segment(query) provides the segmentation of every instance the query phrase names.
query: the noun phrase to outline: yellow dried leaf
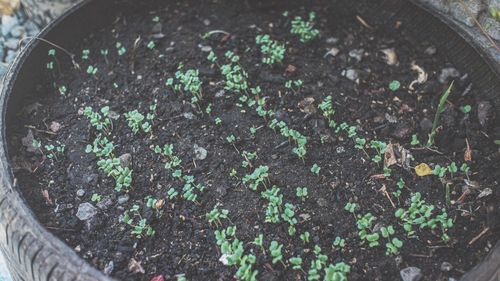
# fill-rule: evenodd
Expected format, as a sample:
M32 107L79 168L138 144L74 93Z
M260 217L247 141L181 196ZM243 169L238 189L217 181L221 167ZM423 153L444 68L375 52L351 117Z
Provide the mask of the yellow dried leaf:
M415 171L417 175L422 177L424 176L431 175L433 170L425 163L421 163L415 167Z
M0 14L5 15L10 15L19 7L20 1L21 0L0 0Z

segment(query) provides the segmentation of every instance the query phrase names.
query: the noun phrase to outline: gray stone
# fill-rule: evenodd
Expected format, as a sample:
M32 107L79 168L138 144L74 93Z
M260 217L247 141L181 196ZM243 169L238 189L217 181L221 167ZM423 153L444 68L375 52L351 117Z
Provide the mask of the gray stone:
M132 162L132 155L129 153L125 153L119 157L120 162L122 167L130 167L130 166Z
M109 208L113 203L114 202L110 199L112 198L104 198L104 199L100 201L97 203L97 207L102 210L105 210Z
M485 14L481 19L481 21L480 21L482 25L486 31L493 39L498 40L500 41L500 22L492 18L491 18L489 14ZM500 5L499 8L500 10Z
M192 112L186 112L184 113L183 114L184 118L189 119L187 120L192 120L196 117L195 116Z
M352 81L357 82L359 78L359 72L357 70L353 69L346 69L348 70L344 70L342 73L343 76Z
M423 132L427 132L431 130L432 128L432 121L428 118L424 118L420 121L419 126L420 124L420 128Z
M442 270L440 271L447 272L448 272L452 270L453 269L453 265L448 262L447 263L446 261L442 263L440 269Z
M120 195L117 200L118 204L122 205L128 202L130 197L129 196L128 194L123 194L125 195Z
M325 207L329 205L327 200L324 198L319 198L317 201L318 206L323 207Z
M475 26L475 20L478 16L480 12L484 9L484 5L478 1L464 1L463 3L467 6L468 10L464 9L461 2L457 1L450 4L450 12L453 17L458 21L463 23L471 27Z
M460 73L456 68L452 67L447 67L442 69L438 77L439 82L444 84L447 83L450 78L456 78L460 76Z
M216 91L215 97L218 98L224 97L226 92L225 91L223 88L221 91L220 89L217 93Z
M114 262L112 261L110 261L105 267L103 270L103 272L105 275L109 275L113 272L114 268Z
M10 38L5 41L4 46L12 50L14 50L18 49L19 40L14 38Z
M336 153L340 154L345 152L345 148L342 146L338 146L336 149Z
M85 194L86 193L84 189L79 189L78 191L77 189L76 195L79 197L83 197Z
M5 58L5 62L10 64L11 63L13 62L17 55L17 52L13 50L8 50L7 54Z
M416 267L409 267L402 269L400 272L401 277L403 281L418 281L422 279L424 277L423 276L420 269Z
M352 58L356 59L357 62L360 62L362 60L364 53L364 49L354 49L350 51L349 52L349 56Z
M85 221L90 219L96 215L97 213L97 209L91 204L87 202L86 202L79 205L78 208L76 215L80 220Z
M489 121L494 119L494 115L495 115L493 110L494 108L492 104L488 101L479 101L477 107L477 114L479 121L480 125L484 127L488 127Z
M18 23L18 21L17 17L14 16L2 15L1 22L1 28L2 34L3 36L7 36L11 31Z
M195 156L197 160L202 160L206 159L207 155L207 150L205 148L201 147L196 144L194 146L194 150Z
M26 32L25 28L22 26L14 26L16 27L12 28L11 33L12 36L18 38L22 37Z
M423 52L427 55L431 56L436 54L437 52L437 50L435 46L431 46L427 47L425 51Z
M339 40L339 39L334 37L330 37L326 39L326 43L329 44L336 44Z

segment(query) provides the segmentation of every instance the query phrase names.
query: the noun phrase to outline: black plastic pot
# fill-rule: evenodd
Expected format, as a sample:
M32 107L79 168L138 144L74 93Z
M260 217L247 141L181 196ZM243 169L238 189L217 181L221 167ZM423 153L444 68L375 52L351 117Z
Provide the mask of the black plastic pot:
M20 108L25 97L36 93L35 89L42 80L42 74L46 67L46 55L51 46L39 40L31 40L12 65L1 86L0 107L1 144L0 149L0 249L7 258L9 268L15 280L111 280L82 259L68 246L50 233L37 221L18 188L12 172L6 141L6 131L16 126L13 116ZM389 12L391 16L386 18L387 25L402 20L404 30L417 38L429 41L433 44L456 65L468 71L481 99L491 100L495 105L497 114L500 114L500 61L495 61L491 53L477 44L472 37L461 31L460 26L448 21L442 21L436 18L437 13L426 11L409 1L393 0L378 0L379 8ZM121 1L115 0L86 0L70 10L43 30L39 36L64 47L105 25L114 19L110 14ZM500 243L498 243L485 260L463 276L461 281L500 281ZM379 16L375 10L371 15L363 15L367 20ZM354 6L353 1L339 1L344 4Z

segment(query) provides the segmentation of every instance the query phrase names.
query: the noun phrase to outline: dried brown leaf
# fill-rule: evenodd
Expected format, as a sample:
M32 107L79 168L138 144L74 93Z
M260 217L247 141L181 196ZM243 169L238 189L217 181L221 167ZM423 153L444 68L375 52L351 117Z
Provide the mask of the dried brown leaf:
M133 258L129 260L128 267L129 272L134 273L140 273L144 274L145 272L141 264L142 263L137 261Z
M464 161L468 162L472 161L472 151L469 144L467 137L466 140L466 149L464 153Z
M308 114L312 114L316 112L316 106L315 108L314 103L315 99L312 97L307 97L298 103L298 106L300 110L300 111Z
M3 15L12 15L14 11L18 8L20 4L20 0L0 0L0 13Z
M384 156L384 167L389 167L397 163L397 161L396 157L394 153L394 146L391 142L389 145L388 143Z

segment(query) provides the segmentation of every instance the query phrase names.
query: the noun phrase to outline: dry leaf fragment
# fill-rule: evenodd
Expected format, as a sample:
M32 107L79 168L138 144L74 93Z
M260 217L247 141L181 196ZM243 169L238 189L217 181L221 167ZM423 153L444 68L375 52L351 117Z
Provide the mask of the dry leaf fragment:
M431 175L433 170L425 163L421 163L415 167L415 171L417 175L421 177L429 175Z
M466 140L466 149L464 153L464 161L468 162L472 161L472 151L469 144L467 137Z
M386 60L386 64L391 65L397 65L398 63L397 55L394 48L388 48L386 49L382 49L381 52L385 54L385 55L384 59Z
M19 7L20 1L21 0L0 0L0 13L3 15L12 15L15 10Z
M391 142L389 145L388 143L386 150L384 154L384 167L389 167L397 163L397 161L396 157L394 153L393 145Z
M307 97L298 103L298 106L300 110L300 111L309 114L311 114L316 112L316 106L315 108L314 103L315 99L312 97Z
M140 273L144 274L145 272L141 264L142 263L137 261L133 258L129 260L128 266L128 270L132 273Z
M428 74L424 71L424 69L417 65L416 65L414 61L411 64L411 70L415 71L419 74L418 75L417 79L411 82L408 88L411 90L415 90L414 89L413 85L417 83L420 84L422 84L426 82L428 78Z
M42 190L42 195L44 198L46 202L49 206L53 206L53 202L50 197L48 190Z

